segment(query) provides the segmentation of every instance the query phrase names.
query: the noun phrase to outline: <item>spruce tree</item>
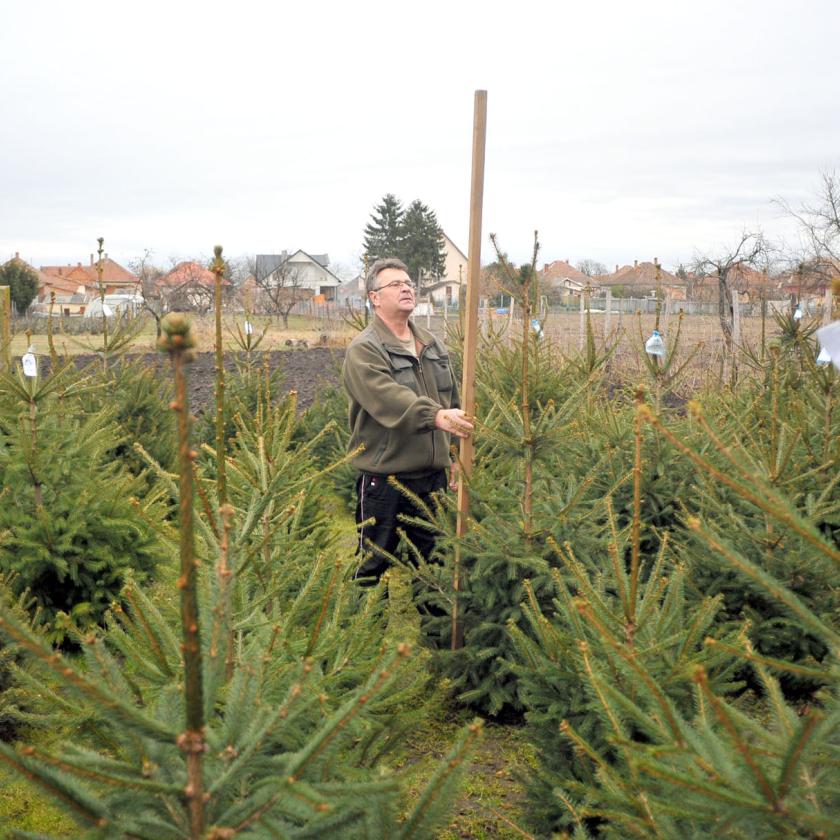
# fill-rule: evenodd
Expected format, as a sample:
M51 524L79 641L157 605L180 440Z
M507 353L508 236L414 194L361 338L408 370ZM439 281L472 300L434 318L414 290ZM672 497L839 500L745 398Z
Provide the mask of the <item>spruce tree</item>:
M612 545L604 573L584 570L569 547L558 548L575 580L574 588L559 579L553 617L532 600L528 608L534 635L516 634L520 677L530 723L537 729L542 767L532 788L537 812L574 832L574 837L738 837L749 836L830 837L840 831L840 779L836 757L840 736L840 710L838 706L840 635L835 614L815 612L788 585L742 551L750 545L738 535L743 522L710 510L713 518L685 515L685 527L697 544L693 564L713 561L727 565L741 582L777 606L782 616L824 644L823 661L794 662L758 652L749 639L750 623L716 615L723 602L721 594L693 604L685 566L656 564L644 575L627 574ZM637 452L641 452L639 420L650 424L682 451L701 473L753 508L753 516L789 545L821 579L822 589L835 577L840 552L781 490L767 486L759 466L731 458L715 431L705 428L701 440L688 443L645 406L640 407L637 420ZM809 679L824 687L805 707L786 703L777 677L787 674ZM743 693L728 680L738 662L754 670L754 691ZM641 522L624 531L614 530L614 539L630 539L636 556ZM722 472L709 460L710 451L728 458L730 468ZM640 606L634 621L621 622L635 598ZM571 685L578 694L556 689Z
M371 265L377 259L388 257L400 257L403 252L403 220L405 213L400 201L392 194L388 193L383 198L380 204L375 207L370 220L364 230L363 250Z
M0 512L0 571L16 573L10 584L18 594L28 588L33 602L39 606L53 640L63 640L67 629L57 620L61 612L83 627L102 620L105 611L117 597L129 573L143 580L154 570L160 547L149 521L164 517L166 512L158 500L146 497L147 485L113 455L126 441L110 408L85 413L83 406L91 403L92 381L79 378L72 366L54 372L49 378L23 376L21 372L0 374L0 477L5 489Z
M416 803L406 809L400 778L377 765L416 711L429 677L405 643L383 645L381 598L361 599L350 574L353 559L315 497L323 482L312 467L317 440L295 443L295 396L273 403L264 391L253 414L237 418L239 432L227 457L227 504L218 506L217 483L201 468L191 447L185 366L194 341L183 316L170 314L162 323L162 345L172 355L176 381L173 408L178 418L178 475L156 467L160 485L179 505L178 528L160 517L155 523L166 555L158 584L140 586L130 580L103 633L79 633L82 661L57 655L4 592L0 602L0 630L30 661L17 675L21 691L26 691L26 718L70 726L72 738L50 746L0 745L0 760L38 785L79 821L79 836L206 840L273 837L430 838L446 815L470 749L480 734L479 724L466 730Z
M442 231L438 223L436 214L426 205L418 199L410 204L404 215L402 222L402 237L400 257L407 265L410 276L419 287L422 281L434 282L440 279L445 272L445 245Z
M15 307L18 314L23 315L37 295L38 285L38 277L30 267L20 259L13 258L0 267L0 285L6 285L10 287L10 298Z

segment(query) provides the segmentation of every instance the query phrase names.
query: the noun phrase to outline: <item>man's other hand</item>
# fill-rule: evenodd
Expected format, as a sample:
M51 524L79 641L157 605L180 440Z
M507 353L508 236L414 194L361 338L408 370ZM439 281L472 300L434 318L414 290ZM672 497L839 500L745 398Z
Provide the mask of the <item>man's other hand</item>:
M467 414L461 409L453 408L455 409L442 409L437 412L435 419L435 424L436 428L452 434L460 438L468 438L472 432L474 427Z

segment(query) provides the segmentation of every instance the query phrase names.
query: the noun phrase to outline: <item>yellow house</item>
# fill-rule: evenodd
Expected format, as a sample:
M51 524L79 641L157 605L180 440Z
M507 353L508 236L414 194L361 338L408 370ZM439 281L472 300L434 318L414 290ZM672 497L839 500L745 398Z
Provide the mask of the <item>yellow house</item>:
M445 302L449 305L458 305L460 287L466 284L468 271L468 262L467 257L450 238L444 230L443 234L445 254L443 278L433 283L422 283L422 290L421 299L425 300L430 294L434 304L442 306Z

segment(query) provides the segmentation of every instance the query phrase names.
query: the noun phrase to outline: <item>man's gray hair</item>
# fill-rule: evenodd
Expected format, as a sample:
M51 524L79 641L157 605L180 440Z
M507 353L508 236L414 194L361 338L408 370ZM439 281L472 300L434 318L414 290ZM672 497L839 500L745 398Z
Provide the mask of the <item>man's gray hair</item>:
M377 278L380 273L387 269L396 269L408 272L407 264L395 257L377 259L369 269L366 279L366 292L370 292L376 290L377 286Z

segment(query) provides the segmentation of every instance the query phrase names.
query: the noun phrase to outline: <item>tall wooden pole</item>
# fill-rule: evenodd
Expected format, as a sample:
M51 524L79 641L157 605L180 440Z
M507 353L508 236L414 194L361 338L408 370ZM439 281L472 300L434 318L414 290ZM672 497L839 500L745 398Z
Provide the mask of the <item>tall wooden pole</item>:
M475 380L481 250L481 237L487 114L487 91L476 90L474 100L474 115L467 282L461 397L462 408L470 418L475 414ZM474 453L474 440L470 437L460 441L461 479L459 483L457 505L457 534L460 538L466 533L469 508L469 498L467 484L472 472ZM459 614L459 593L461 589L460 545L456 545L453 576L452 650L460 648L463 643L463 631Z
M10 286L0 286L0 369L11 370L11 330L10 326L11 316L11 309Z

